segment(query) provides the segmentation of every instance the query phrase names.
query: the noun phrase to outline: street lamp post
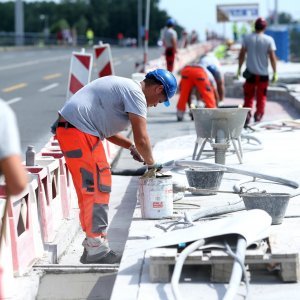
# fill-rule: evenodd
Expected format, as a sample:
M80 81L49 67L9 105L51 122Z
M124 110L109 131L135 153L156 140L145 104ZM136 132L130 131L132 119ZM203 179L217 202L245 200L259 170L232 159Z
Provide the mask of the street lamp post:
M22 0L16 0L15 3L15 45L19 46L24 45L24 15L23 4Z

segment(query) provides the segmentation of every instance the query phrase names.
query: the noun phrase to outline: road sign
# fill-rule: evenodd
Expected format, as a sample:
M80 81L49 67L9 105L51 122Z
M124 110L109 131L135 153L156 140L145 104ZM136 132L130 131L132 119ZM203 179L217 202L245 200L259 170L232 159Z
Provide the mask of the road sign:
M243 4L221 5L217 5L217 22L223 22L242 21L252 21L258 18L259 16L259 5L258 3L255 3L251 4Z

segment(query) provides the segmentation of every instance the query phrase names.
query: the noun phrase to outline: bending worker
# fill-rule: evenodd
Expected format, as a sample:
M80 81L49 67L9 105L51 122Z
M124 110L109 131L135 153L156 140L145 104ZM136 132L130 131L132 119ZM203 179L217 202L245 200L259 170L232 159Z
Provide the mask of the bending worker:
M107 160L102 141L106 139L110 142L124 148L129 149L134 159L147 165L148 169L159 168L154 160L150 141L147 131L147 107L155 107L160 103L170 106L169 99L176 93L177 85L175 77L169 71L158 69L148 73L142 83L130 79L114 76L108 76L97 79L88 84L73 95L59 112L59 117L56 130L56 135L65 157L67 166L71 172L79 202L81 226L87 237L83 240L84 251L80 261L84 263L97 263L110 264L118 262L120 258L109 246L106 238L108 223L108 207L111 189L111 177L110 166ZM132 129L134 142L133 142L119 133L131 125Z
M264 34L267 24L266 20L262 18L258 18L255 23L255 32L245 36L242 45L239 55L239 61L237 75L238 78L241 73L241 68L244 62L247 53L246 70L243 75L246 79L244 86L244 107L252 108L255 95L256 97L256 110L254 117L255 122L261 121L265 111L265 107L267 99L267 89L269 81L268 70L268 57L270 60L273 71L272 83L276 82L278 78L276 70L276 58L275 53L276 47L273 37ZM251 118L251 112L249 112L246 119L245 126L246 128L249 123Z
M207 72L206 68L198 64L192 64L184 67L181 71L180 92L180 96L177 105L177 120L182 122L186 108L186 107L189 102L190 96L193 89L195 87L200 95L204 103L206 108L215 108L217 104L217 92L212 83L209 77L208 70Z
M225 91L224 82L224 78L223 74L221 70L221 65L219 61L216 57L213 52L211 52L204 55L200 58L199 64L207 68L208 71L213 75L215 82L217 86L218 96L218 103L224 100Z
M174 30L175 22L172 18L168 19L166 25L167 27L164 32L163 37L163 43L165 47L165 54L167 69L168 71L172 72L174 67L175 56L177 51L177 38L178 40L177 32Z

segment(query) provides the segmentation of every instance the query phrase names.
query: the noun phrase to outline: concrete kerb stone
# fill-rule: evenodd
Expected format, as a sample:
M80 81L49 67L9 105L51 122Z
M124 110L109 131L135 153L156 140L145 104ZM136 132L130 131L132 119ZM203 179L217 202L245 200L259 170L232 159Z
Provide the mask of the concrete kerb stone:
M300 111L300 93L295 93L284 87L274 86L270 85L268 88L267 92L267 96L269 101L287 101L287 100L291 103L293 107L299 111ZM235 80L231 81L231 77L230 79L224 81L229 85L225 85L225 93L226 97L238 98L242 98L244 97L243 92L243 86L244 82L239 80Z

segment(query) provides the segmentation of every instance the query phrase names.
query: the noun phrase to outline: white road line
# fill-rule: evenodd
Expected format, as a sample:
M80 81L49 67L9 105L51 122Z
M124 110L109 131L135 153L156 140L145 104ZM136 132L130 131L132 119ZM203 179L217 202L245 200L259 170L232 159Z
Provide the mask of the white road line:
M49 62L54 62L64 60L66 60L70 58L70 55L63 55L56 57L52 57L48 58L40 59L19 63L3 66L0 67L0 71L7 70L11 69L24 67L26 66L30 66L42 63Z
M114 66L121 64L121 61L114 61L113 65L116 65Z
M18 97L14 98L10 100L9 99L6 103L10 105L14 103L18 102L22 100L22 97Z
M47 86L40 89L39 92L44 92L54 88L58 86L60 84L56 83L52 83L54 84L51 84Z

